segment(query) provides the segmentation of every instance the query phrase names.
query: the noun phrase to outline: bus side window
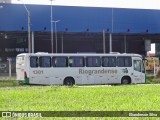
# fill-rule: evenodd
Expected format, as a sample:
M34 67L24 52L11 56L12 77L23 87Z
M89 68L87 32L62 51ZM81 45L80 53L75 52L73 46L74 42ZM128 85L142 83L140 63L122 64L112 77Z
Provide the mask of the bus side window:
M127 57L123 56L125 57L117 57L117 63L118 67L131 67L132 65L132 61L131 57Z
M116 67L116 57L106 56L108 57L102 57L102 66L105 67Z
M86 66L89 67L100 67L101 65L101 58L97 56L88 56L90 57L86 57Z
M35 56L31 56L30 59L30 67L34 68L38 67L38 57Z
M141 72L141 61L139 60L134 60L134 70L137 71Z
M76 57L69 57L69 66L72 67L84 67L84 57L78 56Z
M52 59L53 67L68 67L68 58L66 57L53 57Z
M39 58L39 63L40 67L51 67L51 58L48 56L42 56L40 57Z

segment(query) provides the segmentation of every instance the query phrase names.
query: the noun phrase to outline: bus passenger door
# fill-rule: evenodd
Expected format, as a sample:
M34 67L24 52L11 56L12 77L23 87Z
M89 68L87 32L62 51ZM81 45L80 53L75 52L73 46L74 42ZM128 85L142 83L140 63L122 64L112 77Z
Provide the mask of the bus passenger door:
M132 83L144 83L145 82L145 78L144 67L141 59L136 58L134 59L133 60L133 76Z

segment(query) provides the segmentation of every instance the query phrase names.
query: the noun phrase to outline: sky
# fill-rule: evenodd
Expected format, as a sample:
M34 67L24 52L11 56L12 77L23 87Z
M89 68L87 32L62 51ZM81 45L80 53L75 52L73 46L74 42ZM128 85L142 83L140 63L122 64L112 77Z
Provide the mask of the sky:
M160 10L160 0L53 0L52 3L53 5L57 5L74 6L78 6L95 7L105 7L122 8L131 8L148 9L156 9ZM12 0L12 3L19 4L36 4L47 5L51 5L51 0ZM151 47L151 51L148 52L152 53L155 53L155 44L152 44Z
M155 53L155 43L154 43L152 44L151 45L151 51L148 52L150 53Z
M86 6L93 7L91 6L98 7L106 7L123 8L132 8L149 9L160 9L160 0L53 0L52 3L54 5L58 5L75 6ZM51 0L12 0L12 3L16 3L21 4L24 2L26 4L38 4L49 5L51 4Z

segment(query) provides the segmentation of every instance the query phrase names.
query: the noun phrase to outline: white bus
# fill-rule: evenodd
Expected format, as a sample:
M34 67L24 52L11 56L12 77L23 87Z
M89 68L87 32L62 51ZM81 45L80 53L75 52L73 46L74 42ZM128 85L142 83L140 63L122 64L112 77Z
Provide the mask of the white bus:
M145 74L144 63L141 55L135 54L119 54L121 53L113 54L92 54L94 53L88 54L78 54L80 53L74 54L60 54L40 53L25 53L17 55L16 62L16 66L17 80L24 83L29 84L55 85L59 85L88 84L120 84L141 83L145 83Z

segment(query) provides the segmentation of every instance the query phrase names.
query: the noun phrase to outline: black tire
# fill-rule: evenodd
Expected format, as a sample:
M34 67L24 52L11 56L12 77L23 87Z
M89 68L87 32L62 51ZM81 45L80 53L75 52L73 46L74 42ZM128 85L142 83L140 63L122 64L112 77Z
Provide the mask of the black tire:
M130 78L128 77L123 77L121 81L121 84L130 84L131 82Z
M64 81L64 85L69 86L73 86L75 83L73 78L66 78Z

